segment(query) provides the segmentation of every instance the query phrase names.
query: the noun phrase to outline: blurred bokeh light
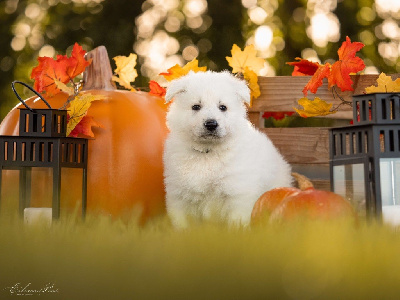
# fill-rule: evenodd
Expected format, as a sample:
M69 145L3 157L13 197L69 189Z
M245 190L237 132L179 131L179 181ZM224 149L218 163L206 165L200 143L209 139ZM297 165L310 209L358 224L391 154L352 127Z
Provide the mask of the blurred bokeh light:
M203 0L4 0L0 3L0 31L2 35L0 51L0 91L6 100L2 100L0 107L0 117L4 117L16 99L7 100L11 96L9 85L11 81L17 79L30 83L29 76L38 56L54 56L70 52L75 41L88 50L100 45L105 45L111 57L118 55L128 55L132 52L138 53L138 66L139 76L136 81L136 86L145 86L149 79L159 79L158 74L177 64L183 64L197 57L201 65L217 71L228 68L225 59L234 43L241 47L254 43L260 57L265 58L265 66L258 74L264 76L289 75L292 69L284 63L301 57L322 63L330 59L337 59L337 50L346 36L366 44L360 54L366 63L365 73L385 72L390 73L400 72L400 0L231 0L208 1Z

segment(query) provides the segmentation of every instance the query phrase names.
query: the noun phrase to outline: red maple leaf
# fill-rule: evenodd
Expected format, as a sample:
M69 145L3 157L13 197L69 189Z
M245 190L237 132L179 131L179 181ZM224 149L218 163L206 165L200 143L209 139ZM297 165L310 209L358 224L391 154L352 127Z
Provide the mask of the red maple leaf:
M161 97L164 97L166 93L166 89L165 88L160 86L156 81L151 80L149 83L149 86L150 90L149 94Z
M314 75L314 74L318 69L321 65L318 63L312 62L305 59L302 59L297 57L295 62L287 62L286 64L293 66L294 66L294 71L292 72L292 76L299 76Z
M60 90L57 86L56 81L59 81L65 84L84 71L87 66L92 62L90 61L86 61L84 57L86 52L76 42L72 51L71 57L67 57L66 55L58 55L56 59L48 57L38 57L39 64L36 67L32 69L31 78L35 80L34 89L41 93L46 93L46 95L54 95L60 92Z
M362 59L356 56L356 52L357 52L363 48L364 44L357 42L352 43L349 37L346 37L346 41L344 41L338 51L339 60L332 65L332 69L328 79L329 83L329 88L336 84L342 91L352 91L354 90L352 86L353 83L350 77L350 73L355 73L361 71L366 67Z
M92 130L92 127L97 127L104 128L102 125L94 120L93 117L85 115L82 119L75 127L71 132L68 137L77 137L81 135L88 137L94 137L94 134Z
M61 91L57 87L55 80L57 80L64 83L68 82L69 78L65 71L67 67L66 61L61 61L48 57L38 57L39 64L32 70L31 74L31 78L35 81L34 85L34 89L40 93L45 93L49 95L54 95Z
M316 93L318 89L323 83L323 79L328 77L330 75L331 69L330 71L331 66L328 62L324 65L320 65L312 77L306 85L303 90L303 94L306 96L308 91L311 91L312 93Z
M87 66L89 66L91 62L91 60L87 61L85 58L86 51L78 44L76 42L73 47L73 49L71 53L71 57L64 56L63 55L62 60L66 60L67 62L66 74L68 75L70 79L74 78L78 75L82 73L83 73Z
M293 111L288 111L274 112L266 111L262 116L263 118L267 118L266 119L271 117L275 119L276 120L281 120L285 118L287 116L291 116L296 113Z

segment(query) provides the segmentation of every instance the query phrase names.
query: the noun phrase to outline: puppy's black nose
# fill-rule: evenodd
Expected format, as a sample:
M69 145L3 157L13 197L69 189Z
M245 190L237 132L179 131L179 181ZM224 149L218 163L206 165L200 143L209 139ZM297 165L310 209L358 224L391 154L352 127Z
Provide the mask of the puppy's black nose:
M204 125L208 131L214 131L218 126L218 125L217 121L213 119L209 119L204 122Z

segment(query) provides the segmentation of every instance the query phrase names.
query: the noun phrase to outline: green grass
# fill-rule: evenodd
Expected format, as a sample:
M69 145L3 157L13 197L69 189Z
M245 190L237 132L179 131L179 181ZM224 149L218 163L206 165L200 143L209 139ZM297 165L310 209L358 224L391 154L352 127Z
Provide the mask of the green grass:
M18 217L2 215L0 219L0 299L26 299L12 294L8 288L18 283L39 289L51 283L58 292L29 296L33 299L226 299L400 299L400 234L393 228L377 224L360 224L356 227L349 223L292 222L285 224L265 225L249 229L229 229L216 223L196 225L185 231L174 231L165 219L156 220L141 228L137 226L135 220L128 224L102 217L89 216L85 222L66 217L49 227L41 224L26 226Z

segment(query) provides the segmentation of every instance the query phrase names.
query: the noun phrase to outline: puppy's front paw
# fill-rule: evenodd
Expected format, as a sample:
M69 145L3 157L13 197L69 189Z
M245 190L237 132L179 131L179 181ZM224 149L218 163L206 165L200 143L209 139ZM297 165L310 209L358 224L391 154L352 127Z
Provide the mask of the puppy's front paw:
M188 221L186 215L183 211L177 210L172 210L174 211L169 210L168 213L168 215L174 228L177 229L186 229L188 226Z

